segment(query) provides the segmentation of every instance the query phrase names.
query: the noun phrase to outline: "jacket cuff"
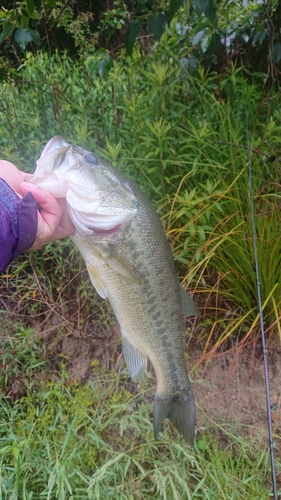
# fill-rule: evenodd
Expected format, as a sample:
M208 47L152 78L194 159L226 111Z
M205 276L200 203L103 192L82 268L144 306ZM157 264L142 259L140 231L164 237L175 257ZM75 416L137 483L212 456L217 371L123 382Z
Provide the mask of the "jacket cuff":
M37 213L38 205L31 193L28 193L21 199L4 180L0 178L0 241L1 245L0 252L0 270L2 270L20 254L29 249L33 244L36 238L38 223Z

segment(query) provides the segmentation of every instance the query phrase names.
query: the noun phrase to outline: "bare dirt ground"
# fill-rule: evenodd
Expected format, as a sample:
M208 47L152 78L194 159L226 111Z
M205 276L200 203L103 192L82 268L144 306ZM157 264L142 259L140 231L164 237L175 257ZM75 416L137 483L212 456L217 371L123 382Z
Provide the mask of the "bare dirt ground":
M265 383L264 366L263 359L257 346L252 344L240 349L234 349L231 353L217 355L206 362L200 364L194 378L194 386L198 412L197 426L211 426L213 421L218 424L227 425L233 424L233 428L240 434L252 437L263 434L267 435L267 413ZM271 419L275 433L281 437L281 353L279 341L271 343L268 350L268 365L271 411Z

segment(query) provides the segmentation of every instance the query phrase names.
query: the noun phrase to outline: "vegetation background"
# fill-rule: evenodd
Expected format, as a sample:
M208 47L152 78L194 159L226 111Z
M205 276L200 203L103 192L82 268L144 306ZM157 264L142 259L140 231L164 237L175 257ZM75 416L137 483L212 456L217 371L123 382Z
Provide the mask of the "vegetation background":
M103 156L141 185L162 218L174 254L181 283L192 292L203 313L199 321L186 330L187 359L191 357L191 348L201 353L189 363L193 379L200 381L206 364L226 353L254 352L257 367L261 362L251 214L249 199L249 170L251 166L263 307L268 348L280 354L281 328L280 134L281 130L280 66L281 56L281 5L279 1L196 0L82 1L30 0L15 2L2 0L0 14L0 155L24 170L32 171L45 143L56 133ZM155 383L152 374L138 387L131 383L123 362L116 322L107 304L100 301L91 287L80 258L68 241L46 245L41 251L23 255L2 274L0 282L1 325L0 404L0 498L12 500L62 499L201 499L269 499L271 490L270 468L267 443L261 428L254 438L228 421L211 420L207 414L200 420L196 445L191 451L167 422L159 442L153 441L151 418ZM90 345L91 366L82 383L70 374L70 361L65 345L75 339L80 346ZM280 476L280 372L278 400L273 406L277 480Z

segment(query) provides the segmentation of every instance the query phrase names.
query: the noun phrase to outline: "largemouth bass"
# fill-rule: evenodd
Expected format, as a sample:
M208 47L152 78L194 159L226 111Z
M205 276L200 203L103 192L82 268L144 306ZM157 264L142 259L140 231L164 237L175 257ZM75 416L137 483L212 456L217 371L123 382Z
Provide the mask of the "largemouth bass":
M147 365L147 358L151 361L157 376L157 390L155 395L154 416L154 434L157 439L164 418L170 419L191 445L194 441L195 423L195 406L192 386L188 377L184 355L183 338L186 317L199 314L197 308L191 298L181 287L176 274L171 250L161 223L154 209L136 184L131 181L109 164L92 153L77 146L72 146L59 136L55 136L46 145L38 161L35 173L28 181L49 190L56 198L65 197L67 202L67 209L77 231L71 238L83 256L92 283L101 297L109 300L120 326L125 359L132 379L136 382L142 381Z

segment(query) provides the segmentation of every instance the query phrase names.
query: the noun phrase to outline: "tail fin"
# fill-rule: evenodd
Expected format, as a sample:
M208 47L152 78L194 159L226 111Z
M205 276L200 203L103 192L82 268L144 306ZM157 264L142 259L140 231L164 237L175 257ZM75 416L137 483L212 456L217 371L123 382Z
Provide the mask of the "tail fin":
M195 431L195 420L196 416L195 405L192 387L191 385L182 391L178 391L169 397L161 397L157 392L155 396L154 415L154 435L156 440L160 431L163 420L167 418L173 423L178 430L184 437L189 444L193 446Z

